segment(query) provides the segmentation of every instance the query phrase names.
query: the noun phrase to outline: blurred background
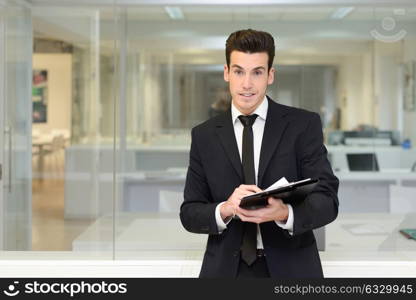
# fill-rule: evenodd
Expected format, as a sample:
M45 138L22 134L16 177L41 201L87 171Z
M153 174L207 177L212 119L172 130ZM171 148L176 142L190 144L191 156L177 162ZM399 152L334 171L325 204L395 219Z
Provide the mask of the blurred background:
M277 102L314 111L320 114L331 165L340 182L340 213L337 221L316 232L322 261L371 260L415 260L416 243L399 234L399 229L416 228L416 32L416 5L411 1L352 1L346 6L339 1L309 1L307 6L301 1L221 1L199 1L194 5L192 1L22 0L0 0L0 241L1 257L120 259L201 260L207 236L185 233L178 219L189 156L191 128L229 107L230 96L222 74L225 61L225 39L235 30L250 28L271 32L276 42L276 80L266 93Z

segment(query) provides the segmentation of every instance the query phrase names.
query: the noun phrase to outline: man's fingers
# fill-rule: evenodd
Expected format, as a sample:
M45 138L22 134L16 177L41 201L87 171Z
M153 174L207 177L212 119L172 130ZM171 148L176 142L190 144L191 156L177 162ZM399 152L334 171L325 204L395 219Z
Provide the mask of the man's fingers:
M242 190L244 191L240 191L236 193L237 198L240 200L246 196L252 195L253 193L253 192L246 190Z
M263 222L263 219L258 217L248 217L243 215L237 214L241 220L241 221L245 222L249 222L259 224Z
M262 192L262 191L258 186L254 185L246 185L247 189L247 190L252 191L256 193L258 192Z
M246 217L259 217L263 215L264 213L264 209L260 209L250 210L243 209L239 207L238 209L238 213Z
M262 192L263 190L258 187L259 186L253 185L253 188L256 193Z
M255 185L240 185L239 189L240 188L242 190L248 191L256 193L258 192L262 192L262 190L258 187Z
M279 198L269 197L268 200L269 205L272 205L277 203L281 204L283 203L282 199Z

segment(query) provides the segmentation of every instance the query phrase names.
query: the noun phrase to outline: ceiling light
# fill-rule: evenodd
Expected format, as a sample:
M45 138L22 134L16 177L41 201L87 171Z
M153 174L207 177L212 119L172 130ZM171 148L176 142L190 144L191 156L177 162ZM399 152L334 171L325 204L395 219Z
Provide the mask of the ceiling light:
M333 12L330 17L332 19L342 19L352 12L355 8L353 7L340 7Z
M184 15L181 9L182 8L177 7L173 7L167 6L166 5L165 10L171 19L177 20L181 20L184 19Z

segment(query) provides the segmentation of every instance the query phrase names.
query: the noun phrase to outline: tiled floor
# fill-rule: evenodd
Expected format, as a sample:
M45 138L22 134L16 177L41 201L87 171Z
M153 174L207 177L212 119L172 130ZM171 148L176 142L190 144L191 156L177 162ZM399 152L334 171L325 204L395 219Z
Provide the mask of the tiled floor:
M76 219L64 219L64 182L63 165L49 165L52 163L56 164L56 161L46 161L44 176L46 178L40 179L35 167L33 172L32 191L32 250L37 251L72 251L72 241L88 227L94 220Z

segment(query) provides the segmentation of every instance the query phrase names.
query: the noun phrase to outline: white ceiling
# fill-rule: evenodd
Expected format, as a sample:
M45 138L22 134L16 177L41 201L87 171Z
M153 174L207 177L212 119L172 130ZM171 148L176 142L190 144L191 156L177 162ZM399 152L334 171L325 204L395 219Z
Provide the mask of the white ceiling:
M68 6L77 5L89 6L94 5L115 5L113 4L122 5L238 5L249 5L251 6L266 5L343 5L347 6L351 5L355 5L359 6L364 5L369 5L373 6L382 5L386 6L393 5L391 6L404 5L414 5L414 0L331 0L254 0L182 0L105 0L7 0L10 1L26 2L35 5L64 5Z
M334 6L238 6L223 5L219 6L199 5L193 6L179 6L183 12L184 16L184 20L175 20L175 22L187 22L246 21L321 21L329 20L332 13L333 13L340 7ZM399 21L416 21L416 0L415 5L406 7L374 7L358 6L342 20L349 21L358 20L363 21L380 20L385 17L392 16ZM110 19L114 18L115 11L112 6L92 7L86 6L34 6L33 9L41 15L46 16L56 16L87 15L99 11L101 19ZM146 21L172 22L165 10L165 6L151 5L153 6L130 6L126 8L129 20Z
M324 21L330 19L331 14L339 7L321 6L317 7L269 6L248 7L248 6L201 6L190 6L180 7L184 15L184 22L188 21L193 22L210 21L208 22L223 21L318 21ZM347 21L358 20L370 21L371 20L379 20L388 16L393 16L399 20L411 20L416 21L416 6L403 8L398 7L380 7L376 8L370 7L357 7L348 15L343 20ZM172 21L165 11L164 6L144 6L142 7L132 7L128 8L128 15L129 19L134 20L163 21L168 22Z
M249 27L269 31L277 38L278 48L284 51L292 51L297 54L330 53L343 55L349 52L361 53L368 47L367 43L373 39L370 33L375 28L383 33L382 20L387 17L393 18L396 23L396 29L386 34L392 34L401 29L406 30L408 37L416 35L416 2L414 7L381 7L357 6L351 13L341 20L333 20L329 17L339 7L322 5L318 6L283 6L279 5L259 6L230 6L192 5L180 6L185 18L181 20L171 20L162 5L144 5L123 7L116 10L111 6L32 6L35 36L59 39L76 44L90 44L97 36L103 46L113 47L115 39L121 39L120 34L125 33L132 50L136 47L158 50L170 48L182 51L222 50L228 34L235 30ZM126 29L124 33L117 32L123 13L126 17ZM94 30L97 20L100 27L99 36ZM66 0L54 0L63 4ZM33 2L46 2L33 0Z

